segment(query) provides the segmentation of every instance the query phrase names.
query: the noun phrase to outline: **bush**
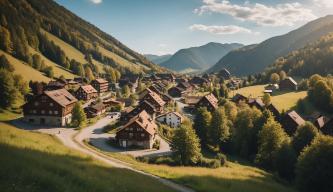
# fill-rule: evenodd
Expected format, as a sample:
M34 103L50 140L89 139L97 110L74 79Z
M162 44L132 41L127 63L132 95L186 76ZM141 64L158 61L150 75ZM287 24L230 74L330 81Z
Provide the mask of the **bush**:
M158 140L156 139L153 144L153 148L154 148L158 150L160 149L160 140Z
M172 165L176 165L176 162L170 157L159 157L155 159L154 158L154 163L157 164L161 164Z
M226 165L227 161L227 156L221 153L218 153L217 156L217 158L220 162L221 166L222 166Z
M205 167L210 168L217 168L221 167L221 163L220 159L210 159L203 157L201 157L197 164L197 166Z

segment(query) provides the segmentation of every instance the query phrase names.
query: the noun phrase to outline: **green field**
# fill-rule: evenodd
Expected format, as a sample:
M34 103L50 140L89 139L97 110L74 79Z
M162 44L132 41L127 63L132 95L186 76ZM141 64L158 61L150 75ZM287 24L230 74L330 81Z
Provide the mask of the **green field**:
M199 192L240 192L244 191L249 192L294 192L294 190L275 181L272 175L264 171L254 167L241 165L237 163L228 162L227 166L221 167L216 169L195 167L184 167L180 166L176 167L164 165L158 165L142 163L134 159L130 156L117 153L104 153L112 157L132 164L135 168L176 182L190 187Z
M141 175L125 169L113 168L80 153L67 148L60 143L55 137L48 135L20 130L10 125L0 122L0 149L1 153L0 158L1 167L0 172L0 184L2 192L25 191L46 192L86 192L99 191L103 192L140 191L174 191L164 185L149 177Z
M305 98L307 96L307 92L305 91L301 91L297 92L275 92L271 98L272 103L281 111L284 110L288 110L294 107L299 99ZM246 87L233 91L231 91L230 97L231 97L238 93L243 95L247 97L259 97L263 96L263 92L265 89L264 87L267 85L255 85L257 86L252 86Z

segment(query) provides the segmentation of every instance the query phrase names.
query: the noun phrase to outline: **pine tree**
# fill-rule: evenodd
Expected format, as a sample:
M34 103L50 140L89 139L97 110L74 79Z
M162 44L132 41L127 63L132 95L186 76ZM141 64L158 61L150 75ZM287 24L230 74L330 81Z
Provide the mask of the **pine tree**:
M10 32L4 27L0 26L0 49L1 49L10 54L12 53L13 49L13 44L12 44Z
M12 74L7 70L3 69L0 69L0 107L4 108L11 107L15 102L17 94L17 89L15 88L14 81Z
M87 118L85 113L80 103L81 102L77 102L74 106L72 113L72 123L74 127L81 127L85 125L86 124Z
M1 55L0 58L0 68L8 70L9 72L13 72L14 70L14 68L9 62L5 55Z
M271 98L269 94L267 93L265 93L263 97L263 103L264 103L266 107L270 105L271 103Z
M36 54L35 53L32 57L33 62L33 66L32 64L33 68L34 68L38 70L41 70L41 66L42 60L40 55Z
M92 81L94 78L95 80L95 78L91 69L89 66L85 66L85 76L87 77L89 81Z
M194 122L194 128L197 134L201 141L202 146L203 145L207 144L208 136L208 131L210 127L211 123L212 117L211 113L205 107L203 108L199 108L197 111Z
M125 85L122 89L122 93L123 97L128 98L131 93L131 91L128 85Z

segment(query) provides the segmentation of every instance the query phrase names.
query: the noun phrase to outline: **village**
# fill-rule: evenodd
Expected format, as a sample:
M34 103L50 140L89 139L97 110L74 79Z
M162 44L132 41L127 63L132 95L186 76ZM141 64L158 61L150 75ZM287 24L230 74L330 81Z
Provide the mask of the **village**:
M238 89L242 80L232 76L228 70L222 69L219 73L199 76L175 75L170 73L164 74L154 74L141 77L137 76L123 76L118 83L111 83L102 78L98 78L87 84L82 78L68 79L56 79L46 84L36 82L31 86L34 94L27 98L27 103L23 105L23 121L28 124L43 127L70 127L72 120L72 113L74 106L77 102L81 102L85 114L88 119L94 119L109 118L113 119L112 126L108 125L105 127L112 127L112 131L107 129L106 133L111 132L105 142L113 141L113 150L130 151L129 154L136 154L135 151L146 150L155 152L160 150L164 153L171 154L167 130L178 128L186 119L194 120L197 108L205 108L211 112L217 110L221 102L215 92L209 89L216 80L226 86L228 91ZM329 120L325 117L317 114L309 117L302 117L294 110L283 112L279 111L273 103L265 104L262 97L248 97L238 93L226 98L237 105L242 105L246 104L261 111L268 110L283 127L287 134L293 135L298 127L302 125L307 121L311 121L323 134L332 134L331 126L333 120ZM271 94L277 90L290 91L297 91L298 87L297 82L289 77L276 84L267 85L263 94ZM119 94L125 89L129 89L130 95L136 95L124 97L124 94ZM149 154L139 152L137 156ZM169 127L165 132L165 126ZM164 129L159 128L163 125Z

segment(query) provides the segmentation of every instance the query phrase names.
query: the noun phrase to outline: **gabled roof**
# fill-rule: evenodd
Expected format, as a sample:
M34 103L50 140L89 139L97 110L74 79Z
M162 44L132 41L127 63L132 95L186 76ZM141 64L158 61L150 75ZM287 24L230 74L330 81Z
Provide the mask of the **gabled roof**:
M151 120L149 114L144 110L130 120L129 122L122 127L116 132L119 132L124 129L125 129L130 126L134 123L136 123L144 130L151 135L154 135L156 132L157 125Z
M107 83L108 83L108 81L102 78L98 78L93 81L95 81L100 84Z
M299 114L295 111L294 110L289 112L285 115L291 118L297 125L302 125L306 122L305 121L300 115L299 117Z
M149 92L145 95L148 95L155 100L156 104L157 103L162 107L166 104L164 100L163 102L163 99L156 93L152 91L150 92Z
M85 92L88 94L93 93L97 93L97 91L93 86L89 85L86 85L79 87Z
M248 102L249 105L253 104L257 104L259 107L264 108L265 106L265 105L262 100L263 99L257 98L250 98Z
M215 109L218 108L218 99L213 95L215 94L210 93L201 98L199 102L204 99L206 99Z
M234 102L238 102L240 100L245 100L248 98L243 95L238 93L232 98L233 103Z
M65 89L60 89L51 91L46 91L43 93L59 104L64 107L73 103L77 102L78 100Z
M324 126L327 122L327 118L325 116L321 116L317 118L314 123L315 126L320 129L320 128L324 127Z

